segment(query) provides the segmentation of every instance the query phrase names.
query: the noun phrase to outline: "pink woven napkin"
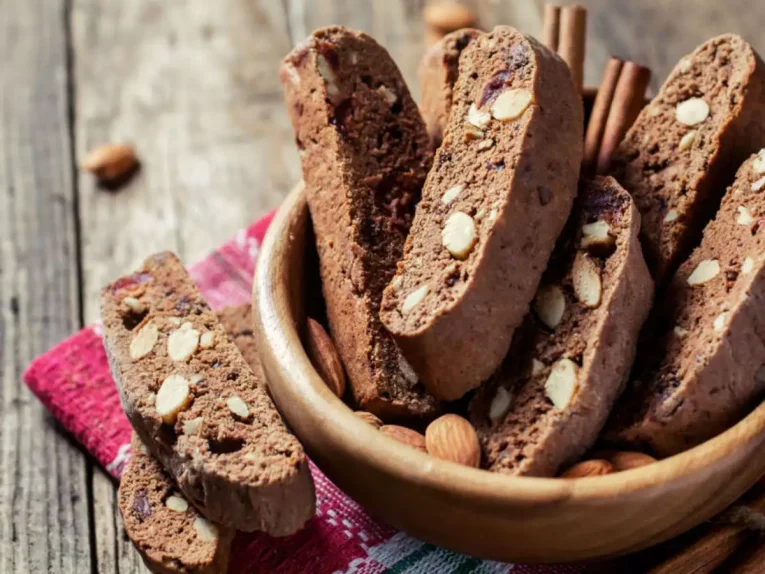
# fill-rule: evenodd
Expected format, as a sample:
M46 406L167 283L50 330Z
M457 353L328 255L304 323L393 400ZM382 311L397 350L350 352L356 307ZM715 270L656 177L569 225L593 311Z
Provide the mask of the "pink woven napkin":
M317 491L317 515L297 534L284 538L274 538L261 534L237 534L229 572L322 573L326 572L391 573L499 573L511 570L520 574L551 574L580 572L581 568L574 566L525 566L483 561L449 551L410 537L371 517L355 502L335 486L315 465L310 464ZM25 382L46 407L102 465L117 479L130 455L131 428L122 410L118 394L110 373L101 339L99 325L90 325L33 361L24 376ZM270 213L242 231L211 254L190 268L190 273L213 308L249 302L256 257L265 232L272 218Z

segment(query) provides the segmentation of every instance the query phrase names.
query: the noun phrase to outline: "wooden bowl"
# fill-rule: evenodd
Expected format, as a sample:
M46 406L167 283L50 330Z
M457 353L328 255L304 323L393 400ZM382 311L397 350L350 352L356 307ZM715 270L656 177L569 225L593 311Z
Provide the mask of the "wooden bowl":
M388 438L360 419L328 389L310 363L301 343L305 301L320 291L315 265L305 265L316 258L310 232L310 221L301 185L288 196L272 223L262 247L255 278L254 299L256 334L263 363L274 400L312 459L332 481L372 513L396 527L426 541L486 559L519 562L558 562L593 559L636 551L679 534L716 514L748 490L765 472L765 402L734 427L694 449L648 466L607 476L576 479L553 479L505 476L436 459Z

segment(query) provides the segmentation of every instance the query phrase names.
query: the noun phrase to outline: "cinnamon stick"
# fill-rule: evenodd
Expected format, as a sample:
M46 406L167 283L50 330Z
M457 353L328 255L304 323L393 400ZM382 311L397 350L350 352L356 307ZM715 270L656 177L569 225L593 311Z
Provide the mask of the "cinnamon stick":
M595 168L602 140L617 84L623 65L623 61L612 56L607 64L599 87L596 94L594 103L586 131L584 146L583 163L584 169L591 172Z
M581 92L583 84L586 31L587 10L582 5L563 6L560 11L560 25L558 43L558 53L569 66L575 86Z
M553 4L545 4L544 10L542 40L543 44L549 48L555 53L558 49L558 45L560 26L561 7Z
M727 516L732 522L728 524L716 525L699 539L678 554L649 570L649 574L673 574L684 573L703 574L712 572L732 555L754 533L747 529L745 521L736 519L742 508L745 512L765 513L765 493L760 493L757 497L743 505L738 504L730 510L723 513L723 517Z
M598 155L596 169L596 173L601 174L608 172L612 155L628 130L637 117L645 102L645 92L649 82L651 74L650 69L628 61L623 65L615 88Z

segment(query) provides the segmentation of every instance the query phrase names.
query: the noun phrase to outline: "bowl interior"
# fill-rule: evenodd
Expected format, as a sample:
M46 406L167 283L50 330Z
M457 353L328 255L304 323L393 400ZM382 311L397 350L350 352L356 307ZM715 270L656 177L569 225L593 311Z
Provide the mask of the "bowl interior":
M632 552L668 539L713 516L750 488L765 471L765 404L760 405L734 427L702 445L652 465L612 475L571 480L506 476L438 460L390 439L356 417L350 408L331 393L313 368L300 342L306 314L322 317L323 305L312 233L302 185L297 186L279 210L262 247L256 275L254 298L256 332L265 370L274 400L313 460L332 481L377 516L421 539L484 558L509 561L550 562L592 559Z

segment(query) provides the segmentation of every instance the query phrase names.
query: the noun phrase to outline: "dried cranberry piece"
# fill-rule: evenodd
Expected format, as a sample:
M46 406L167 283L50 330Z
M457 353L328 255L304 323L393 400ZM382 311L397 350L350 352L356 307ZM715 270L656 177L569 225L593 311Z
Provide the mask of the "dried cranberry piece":
M498 72L486 83L479 101L479 107L483 107L488 103L496 98L501 91L503 91L511 75L510 71L505 70Z
M134 497L133 508L134 513L138 515L139 520L142 522L152 515L150 504L148 500L148 492L143 488L138 490Z
M119 290L132 288L143 284L151 280L151 276L147 273L136 273L127 277L123 277L114 282L111 289L113 295L117 293Z
M518 70L529 64L529 57L528 52L525 46L521 44L516 44L509 48L511 49L503 48L502 51L502 55L511 70Z

